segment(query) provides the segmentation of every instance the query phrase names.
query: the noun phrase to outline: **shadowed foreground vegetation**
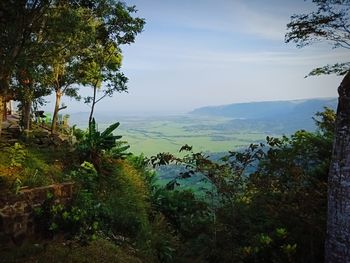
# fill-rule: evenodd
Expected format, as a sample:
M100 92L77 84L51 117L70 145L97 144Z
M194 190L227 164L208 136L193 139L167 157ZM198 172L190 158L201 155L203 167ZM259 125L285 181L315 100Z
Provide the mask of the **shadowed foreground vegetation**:
M119 124L115 123L100 133L94 124L88 131L75 130L76 144L61 148L54 146L42 149L34 147L31 141L19 141L0 153L1 160L11 160L1 166L2 171L11 171L11 176L2 176L3 191L16 191L23 186L38 186L56 182L70 181L75 183L75 194L70 203L65 205L54 202L50 195L41 207L37 208L35 212L37 234L33 241L24 240L16 245L3 244L1 251L3 262L60 262L64 259L68 262L145 262L322 262L325 236L327 175L330 159L335 115L332 110L327 109L316 116L317 132L298 131L289 137L275 138L268 137L266 143L252 144L245 150L238 152L230 152L219 160L214 160L202 153L193 152L191 147L186 145L181 148L181 158L163 152L148 159L127 152L128 147L120 136L113 135ZM154 168L170 164L180 165L184 168L172 176L166 184L160 184ZM203 188L183 189L180 184L198 175L207 187ZM48 174L52 175L46 181L38 178L46 178ZM63 161L65 156L70 162ZM47 165L52 167L48 172Z

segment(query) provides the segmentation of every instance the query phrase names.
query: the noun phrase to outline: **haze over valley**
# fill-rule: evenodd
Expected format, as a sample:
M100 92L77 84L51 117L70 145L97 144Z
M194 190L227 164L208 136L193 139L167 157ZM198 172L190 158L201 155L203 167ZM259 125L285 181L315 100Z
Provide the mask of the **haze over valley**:
M319 99L239 103L218 106L202 107L181 115L123 115L116 112L97 112L95 117L99 124L99 129L103 130L113 122L118 121L122 124L114 133L123 135L123 139L131 145L130 151L138 154L143 153L147 156L155 155L160 152L166 152L177 153L181 147L186 144L193 146L195 151L212 152L225 152L245 147L251 143L264 141L267 136L275 136L288 135L300 129L311 131L316 130L313 118L316 112L323 111L324 107L335 109L337 104L337 98ZM70 122L82 128L87 128L86 123L89 113L71 113Z

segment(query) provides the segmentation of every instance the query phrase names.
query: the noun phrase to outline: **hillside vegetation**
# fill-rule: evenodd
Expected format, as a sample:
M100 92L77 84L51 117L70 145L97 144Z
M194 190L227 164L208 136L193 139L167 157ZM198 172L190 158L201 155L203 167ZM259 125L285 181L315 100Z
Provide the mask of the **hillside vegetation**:
M75 130L77 145L67 145L66 153L57 152L57 146L33 150L31 140L20 141L1 152L1 158L16 161L8 163L8 170L12 170L11 177L2 176L3 182L9 179L2 190L13 191L22 186L38 186L54 182L75 181L75 195L71 203L66 206L52 202L49 195L41 208L35 212L40 236L33 242L24 241L20 247L6 245L1 251L6 262L18 261L33 262L59 262L64 258L73 262L107 262L233 262L312 262L320 262L323 258L323 248L325 239L327 176L330 159L335 115L332 110L328 109L316 116L318 128L316 132L299 131L288 137L276 138L268 137L266 143L252 144L245 150L227 153L222 159L214 160L202 153L192 151L192 147L186 145L181 148L182 156L178 157L165 153L148 158L127 153L128 147L119 136L113 135L119 124L112 125L101 133L94 125L91 131ZM31 172L23 173L26 162L36 159L30 169L35 169L37 178L46 178L45 165L52 159L60 160L70 152L70 165L61 164L62 168L48 180L33 180ZM184 169L176 171L166 184L159 184L154 168L170 164L182 165ZM187 189L178 186L200 174L207 187ZM8 188L12 181L17 187Z
M0 262L102 262L189 263L196 262L289 263L350 262L350 225L349 220L350 194L350 107L350 62L342 62L314 69L309 75L337 73L345 76L338 89L339 95L336 117L334 110L335 99L317 99L301 101L244 103L195 110L188 116L175 117L171 120L138 119L126 123L123 132L114 115L111 121L96 120L96 110L104 99L128 90L128 79L122 71L123 46L134 43L138 34L143 31L145 20L137 16L137 8L116 0L23 0L19 1L0 1L0 202ZM286 42L293 42L302 47L321 40L349 50L349 1L312 0L318 10L309 14L293 15L287 27ZM91 108L81 126L69 126L68 117L60 114L68 106L61 103L64 96L83 101ZM52 114L40 110L48 95L54 96L54 108ZM164 144L157 145L155 139L161 137ZM10 102L15 100L19 102L16 110Z

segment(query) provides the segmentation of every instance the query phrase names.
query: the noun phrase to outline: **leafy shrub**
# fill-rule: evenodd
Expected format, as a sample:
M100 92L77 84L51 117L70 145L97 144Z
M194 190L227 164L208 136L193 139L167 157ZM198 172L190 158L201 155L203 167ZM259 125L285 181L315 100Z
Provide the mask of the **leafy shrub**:
M189 154L181 159L168 154L159 154L150 160L152 165L173 164L183 164L188 170L180 174L168 184L168 189L175 189L179 183L178 178L189 178L199 172L203 175L212 186L212 190L207 200L209 216L213 221L203 222L206 227L201 231L208 236L202 235L202 246L197 249L195 245L199 238L194 240L182 235L188 243L187 247L196 248L191 251L185 249L180 253L187 253L185 258L194 258L198 261L219 262L323 262L326 221L327 189L327 178L331 155L334 127L334 112L327 110L317 115L316 123L319 128L317 132L298 131L289 137L275 138L268 137L265 144L252 144L245 150L237 152L231 152L225 157L220 160L216 161L202 153L193 153L189 147L185 147ZM186 233L186 210L180 211L182 206L190 211L196 205L174 190L172 194L159 192L154 199L157 209L162 211L175 228ZM195 252L204 247L208 248L203 252L204 258L198 259Z
M161 214L159 213L154 215L152 220L151 225L148 247L147 246L145 254L151 254L150 257L154 258L153 262L154 261L165 263L168 262L176 262L176 256L177 250L180 246L180 242L179 238L174 229L168 222L166 218Z
M35 209L35 215L36 225L38 229L44 236L51 237L55 234L60 233L64 233L71 238L76 238L82 241L84 241L96 239L96 236L99 226L97 219L93 216L96 213L92 213L93 209L93 200L90 195L83 193L79 194L85 197L79 197L79 205L74 204L66 205L59 203L57 203L52 194L48 193L47 198L41 207Z
M117 161L115 164L115 168L114 173L109 176L104 183L108 184L109 194L105 196L104 203L105 208L103 216L109 219L104 223L112 230L129 236L142 238L142 235L148 231L149 225L148 215L150 207L148 200L148 196L147 189L138 171L131 166L127 161Z
M152 232L153 224L150 220L151 207L149 201L148 189L139 170L135 169L127 160L114 160L109 165L113 167L107 175L100 174L95 168L93 164L85 161L76 171L71 172L69 177L76 182L76 194L72 203L67 206L63 206L55 203L54 199L48 199L42 207L37 212L37 221L42 228L42 232L49 236L58 233L64 233L71 238L77 238L83 241L94 239L99 235L118 243L121 236L127 243L129 239L133 239L135 243L146 255L148 251L152 251L150 255L157 257L157 250L151 246L160 247L159 240L155 241L161 233L156 234ZM164 229L160 225L158 229ZM163 249L170 253L166 248Z
M93 163L99 171L101 167L103 155L107 153L113 158L121 158L125 157L125 152L129 147L129 145L124 145L127 143L123 142L117 141L123 137L118 135L113 135L114 130L121 124L118 122L111 125L107 128L102 133L98 131L97 126L94 118L88 131L83 134L84 135L79 134L80 140L77 147L78 152L81 156L81 160L86 160Z
M26 159L27 155L27 153L24 146L19 143L16 142L13 146L9 148L9 152L10 156L9 155L10 161L10 166L15 167L22 167Z

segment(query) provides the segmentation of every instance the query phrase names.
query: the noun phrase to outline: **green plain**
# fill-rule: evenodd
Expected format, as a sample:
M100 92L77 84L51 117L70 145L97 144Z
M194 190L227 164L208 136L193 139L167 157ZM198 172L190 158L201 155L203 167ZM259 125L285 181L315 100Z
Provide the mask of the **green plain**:
M226 118L202 117L184 115L184 116L152 117L122 117L118 119L121 124L115 133L123 136L122 140L127 141L130 146L130 151L136 154L142 153L146 156L151 156L161 152L178 153L181 146L187 144L193 147L194 152L225 152L249 145L251 143L262 141L269 135L263 132L254 131L254 127L237 132L226 128L222 128L225 123L233 120ZM112 123L100 123L98 128L102 131Z

